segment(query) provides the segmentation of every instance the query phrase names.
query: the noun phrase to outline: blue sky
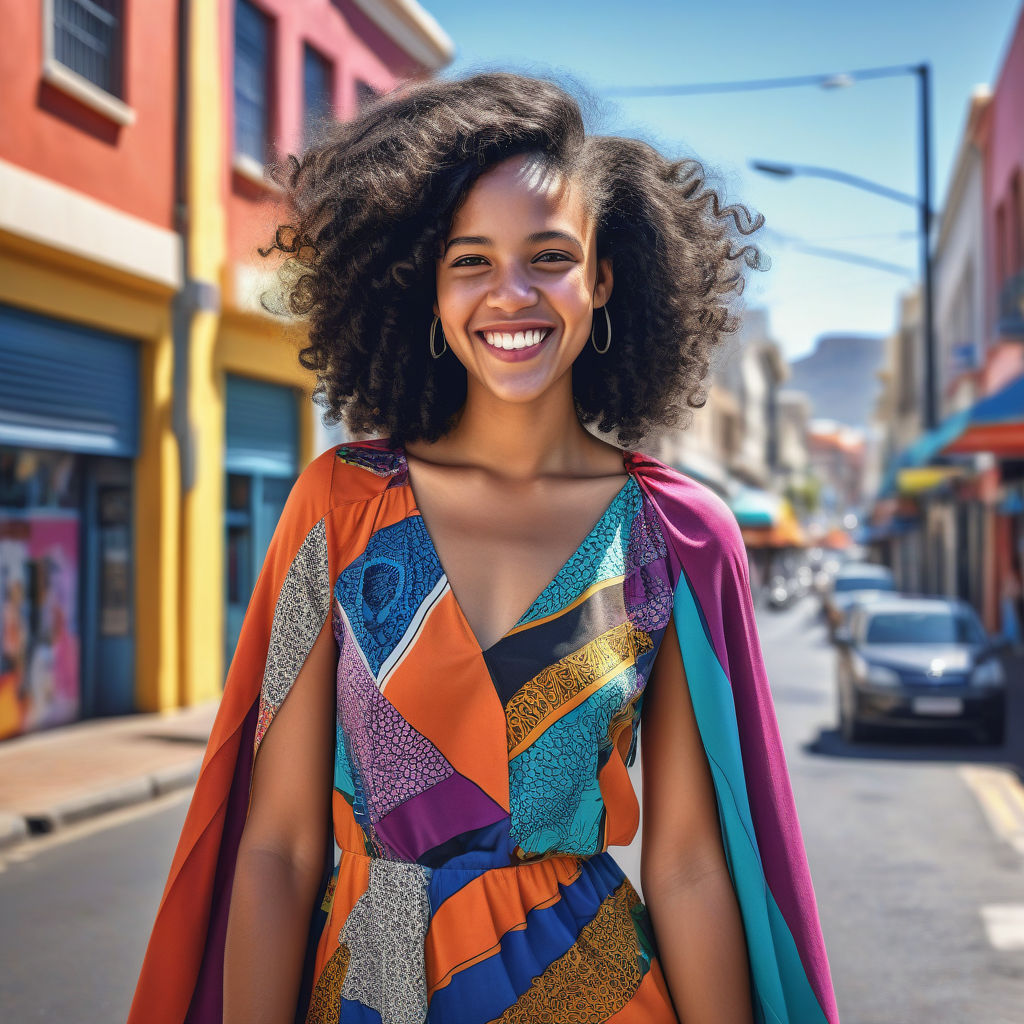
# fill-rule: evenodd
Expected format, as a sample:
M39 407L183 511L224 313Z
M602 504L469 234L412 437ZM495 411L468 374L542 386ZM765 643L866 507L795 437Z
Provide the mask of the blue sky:
M936 207L942 203L972 90L979 84L993 85L1021 7L1020 0L976 0L968 5L941 0L859 0L855 3L800 0L775 4L738 0L720 5L643 0L615 4L606 0L519 0L515 3L456 0L421 0L456 43L456 59L444 75L497 67L532 73L568 75L599 95L611 87L740 80L931 62L933 74L933 192ZM916 195L918 178L916 78L908 75L831 90L808 88L691 97L606 98L599 131L642 137L672 156L695 155L715 171L728 199L742 201L764 214L770 234L762 240L773 269L751 277L745 299L769 309L773 334L790 358L808 351L819 334L835 331L888 333L894 326L897 298L911 278L800 253L785 242L793 236L814 245L853 251L917 271L916 211L863 191L812 178L774 179L747 169L750 158L836 168Z

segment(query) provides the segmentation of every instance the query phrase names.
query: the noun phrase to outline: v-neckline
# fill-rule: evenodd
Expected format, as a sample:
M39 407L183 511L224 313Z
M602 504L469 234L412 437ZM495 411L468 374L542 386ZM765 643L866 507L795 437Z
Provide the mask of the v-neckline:
M484 649L469 621L462 604L443 565L436 545L419 506L408 470L408 462L404 444L392 443L389 447L399 456L399 468L403 473L403 482L410 496L432 554L444 575L458 615L467 633L480 655L486 656L516 631L536 604L553 586L566 568L574 559L621 501L625 492L634 482L632 462L635 453L629 449L621 449L623 465L627 475L626 479L584 536L540 591L530 602L514 623L491 644Z

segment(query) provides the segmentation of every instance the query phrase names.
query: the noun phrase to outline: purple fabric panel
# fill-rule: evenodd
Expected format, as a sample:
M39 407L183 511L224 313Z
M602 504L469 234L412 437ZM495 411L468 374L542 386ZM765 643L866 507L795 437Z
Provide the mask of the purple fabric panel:
M493 824L507 817L507 812L482 791L476 784L456 773L421 793L410 798L389 813L375 825L376 834L398 858L414 862L425 852L463 833Z
M765 878L796 943L809 980L829 1021L839 1020L820 922L770 688L764 667L750 593L746 554L739 528L730 510L715 493L647 454L637 456L632 466L640 485L658 508L677 583L680 569L686 573L705 619L710 639L732 687L749 802Z
M214 883L213 901L202 962L185 1024L222 1024L223 960L230 900L238 848L247 813L255 728L258 715L258 701L255 701L242 724L239 751L228 799Z

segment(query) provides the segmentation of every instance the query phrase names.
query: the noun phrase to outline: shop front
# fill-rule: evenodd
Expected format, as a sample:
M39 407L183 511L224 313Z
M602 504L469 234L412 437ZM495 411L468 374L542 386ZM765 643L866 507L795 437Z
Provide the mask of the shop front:
M95 715L126 713L135 709L133 461L139 451L139 346L126 338L7 305L0 305L0 558L0 738Z
M226 505L225 571L226 601L225 636L225 672L233 655L246 609L275 528L299 469L300 448L299 393L292 387L260 381L229 373L226 377L226 433L225 437Z

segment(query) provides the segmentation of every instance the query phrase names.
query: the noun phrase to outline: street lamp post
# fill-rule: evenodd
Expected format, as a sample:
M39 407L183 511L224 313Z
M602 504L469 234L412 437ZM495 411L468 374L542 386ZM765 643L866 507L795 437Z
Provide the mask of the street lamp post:
M936 365L931 247L930 243L932 214L931 201L930 75L930 67L926 62L915 68L918 78L921 139L920 144L920 185L921 199L919 215L921 239L921 263L922 269L925 396L925 414L926 428L930 430L937 425Z
M923 413L926 428L931 430L937 424L937 402L932 273L930 238L932 217L931 190L930 64L922 63L918 65L902 65L862 69L849 72L715 83L689 83L680 85L625 87L606 90L607 95L630 97L691 95L814 86L825 88L848 87L861 80L912 74L917 77L920 133L919 153L919 194L916 198L839 171L790 167L783 165L761 164L757 169L772 173L794 174L815 170L822 176L874 191L902 202L910 202L918 208L922 294L922 334L925 378Z

